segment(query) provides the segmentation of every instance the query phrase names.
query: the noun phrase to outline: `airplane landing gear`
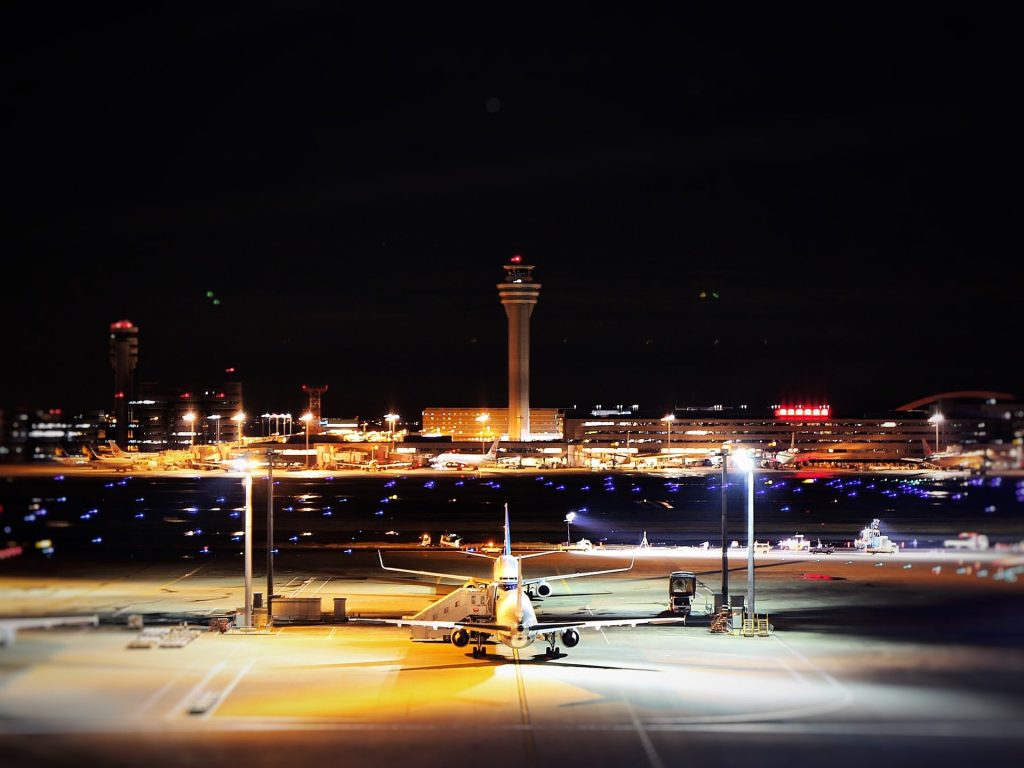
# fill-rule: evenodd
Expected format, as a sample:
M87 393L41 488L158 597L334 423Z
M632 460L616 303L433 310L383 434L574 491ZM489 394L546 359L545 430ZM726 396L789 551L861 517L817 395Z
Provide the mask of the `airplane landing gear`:
M557 636L554 632L546 636L548 646L545 650L545 656L548 658L559 658L562 654L560 650L557 646Z
M481 644L474 647L472 652L473 658L486 658L487 652L487 648Z

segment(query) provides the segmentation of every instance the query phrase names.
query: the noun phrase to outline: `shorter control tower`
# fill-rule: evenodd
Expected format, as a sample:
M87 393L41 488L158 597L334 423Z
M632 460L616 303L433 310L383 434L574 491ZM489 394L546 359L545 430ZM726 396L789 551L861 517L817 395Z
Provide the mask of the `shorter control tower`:
M509 396L508 417L508 439L514 441L529 440L530 431L529 388L530 319L542 286L532 280L533 266L522 264L522 257L517 254L505 265L506 279L497 285L500 300L505 309L508 320L508 392Z

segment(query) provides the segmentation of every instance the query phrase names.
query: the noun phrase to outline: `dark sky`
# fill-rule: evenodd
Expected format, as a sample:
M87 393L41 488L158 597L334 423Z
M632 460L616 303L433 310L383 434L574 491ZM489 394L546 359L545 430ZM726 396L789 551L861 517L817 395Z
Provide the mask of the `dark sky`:
M510 256L520 252L544 287L533 317L532 405L553 407L632 402L656 412L674 405L830 401L839 416L896 406L920 396L956 389L1021 390L1021 219L1019 46L1015 27L992 11L814 9L781 16L778 9L709 11L687 3L669 12L598 4L538 12L507 5L496 9L351 11L345 3L288 2L182 10L179 3L142 3L127 11L8 7L3 25L5 156L3 317L6 332L0 406L109 408L113 381L107 357L107 327L125 317L140 327L139 379L196 387L236 367L250 411L303 409L302 384L326 384L325 413L370 418L392 410L412 419L427 405L506 405L505 318L494 289Z

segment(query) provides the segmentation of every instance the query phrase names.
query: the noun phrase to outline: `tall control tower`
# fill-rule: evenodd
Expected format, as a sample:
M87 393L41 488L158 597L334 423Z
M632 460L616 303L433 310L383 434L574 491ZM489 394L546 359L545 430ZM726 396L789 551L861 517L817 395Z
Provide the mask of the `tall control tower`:
M130 320L121 320L110 324L109 347L109 355L114 374L114 411L116 422L114 438L120 448L127 448L129 440L130 415L129 402L134 395L133 386L133 373L138 361L138 329Z
M511 258L509 264L504 265L507 280L497 285L500 300L504 307L508 318L508 391L509 395L508 418L508 439L513 441L528 440L530 432L529 389L530 318L542 286L532 280L532 266L522 264L522 257L517 254Z

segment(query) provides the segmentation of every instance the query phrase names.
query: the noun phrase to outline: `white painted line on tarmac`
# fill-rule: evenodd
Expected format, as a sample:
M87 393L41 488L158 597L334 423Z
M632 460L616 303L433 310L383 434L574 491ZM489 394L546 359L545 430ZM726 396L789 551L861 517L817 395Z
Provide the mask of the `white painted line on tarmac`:
M244 676L252 667L256 660L252 659L243 667L238 672L229 684L222 691L214 704L202 715L202 719L209 719L227 698Z
M213 678L226 664L226 661L221 661L212 667L209 671L189 692L185 694L169 712L165 715L165 719L171 719L179 715L182 710L186 708L191 701L195 700L200 693L204 690L209 680Z

